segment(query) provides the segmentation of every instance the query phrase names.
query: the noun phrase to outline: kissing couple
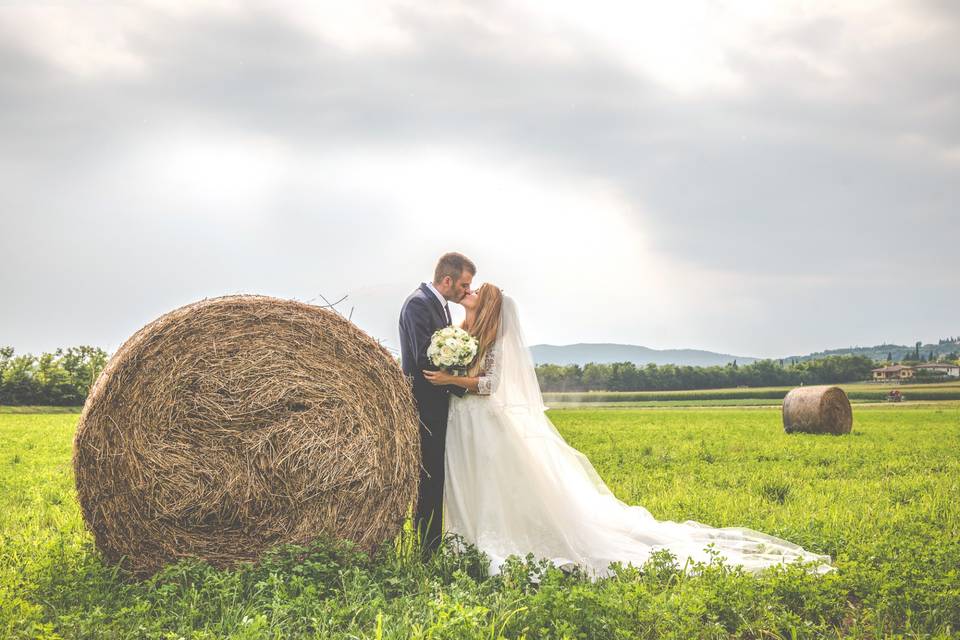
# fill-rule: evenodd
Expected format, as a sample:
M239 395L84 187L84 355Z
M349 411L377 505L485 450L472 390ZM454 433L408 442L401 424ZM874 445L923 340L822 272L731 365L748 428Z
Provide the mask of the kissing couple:
M471 289L477 268L468 257L454 251L439 257L432 281L423 283L404 301L399 321L403 373L410 377L419 415L422 465L415 518L426 552L438 549L445 533L457 535L489 556L489 573L496 574L509 556L525 557L529 553L564 569L578 566L593 578L611 575L610 564L616 562L641 567L655 550L669 550L684 569L696 562L709 563L715 551L728 563L755 572L776 564L808 561L816 574L833 571L830 556L810 552L788 541L743 527L716 528L694 521L659 521L644 507L625 504L613 495L584 454L568 445L547 417L531 354L526 346L515 301L489 282L475 290ZM448 302L460 303L467 313L461 327L477 340L477 354L464 372L455 373L434 367L427 353L434 333L452 324Z

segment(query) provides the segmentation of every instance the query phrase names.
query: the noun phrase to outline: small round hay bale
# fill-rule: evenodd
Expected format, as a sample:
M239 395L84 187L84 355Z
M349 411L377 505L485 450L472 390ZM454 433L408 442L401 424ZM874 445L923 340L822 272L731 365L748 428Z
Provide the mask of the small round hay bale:
M73 459L78 495L85 520L107 562L119 562L138 575L149 575L177 558L198 557L218 567L258 559L266 549L281 543L304 544L322 534L351 540L369 551L397 533L417 492L420 460L418 423L410 387L392 356L374 340L338 314L313 305L268 297L243 295L208 299L168 312L133 335L111 359L86 401L75 437Z
M852 426L852 412L850 403L844 391L836 386L824 385L794 388L784 397L782 413L785 433L795 432L843 434L850 433Z

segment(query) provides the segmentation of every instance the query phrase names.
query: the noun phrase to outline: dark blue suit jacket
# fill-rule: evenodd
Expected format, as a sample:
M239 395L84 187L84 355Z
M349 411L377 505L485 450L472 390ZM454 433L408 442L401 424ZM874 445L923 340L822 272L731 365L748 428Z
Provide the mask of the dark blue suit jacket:
M421 416L441 414L445 416L448 406L449 398L448 394L452 392L462 396L465 390L455 385L437 386L431 384L422 376L422 370L434 370L439 369L428 360L427 350L434 332L448 325L444 306L423 282L405 301L400 313L399 324L402 368L404 373L412 378L414 394L420 410Z

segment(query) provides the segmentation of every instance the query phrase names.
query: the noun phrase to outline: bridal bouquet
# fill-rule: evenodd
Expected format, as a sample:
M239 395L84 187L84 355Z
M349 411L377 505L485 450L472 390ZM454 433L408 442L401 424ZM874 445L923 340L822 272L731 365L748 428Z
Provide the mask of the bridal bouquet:
M431 342L427 350L427 356L434 365L446 369L458 370L465 367L475 358L479 344L476 339L463 329L453 326L449 326L435 332L431 338Z

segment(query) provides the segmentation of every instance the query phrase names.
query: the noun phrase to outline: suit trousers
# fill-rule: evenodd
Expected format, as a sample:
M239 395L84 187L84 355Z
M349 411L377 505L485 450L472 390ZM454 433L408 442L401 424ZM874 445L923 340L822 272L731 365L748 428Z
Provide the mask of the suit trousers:
M420 402L420 443L422 464L416 514L416 525L421 532L424 551L431 552L440 547L443 531L442 525L445 458L445 445L448 415L448 398L444 397L442 402Z

